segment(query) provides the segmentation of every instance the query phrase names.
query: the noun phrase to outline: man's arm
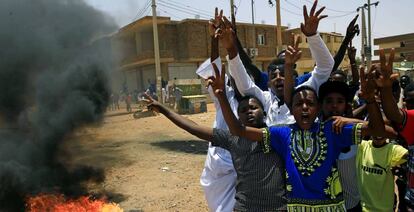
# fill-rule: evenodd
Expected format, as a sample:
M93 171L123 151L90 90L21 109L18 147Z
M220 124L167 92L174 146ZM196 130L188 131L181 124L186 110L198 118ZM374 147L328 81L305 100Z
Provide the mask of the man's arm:
M147 99L146 101L149 109L156 111L163 114L175 124L179 127L196 136L201 139L208 141L212 141L213 137L213 128L211 128L199 125L196 123L168 109L168 108L151 98L149 95L145 94L145 95Z
M225 68L223 65L221 75L217 67L214 63L213 65L216 76L209 79L209 85L211 85L218 100L219 100L223 115L231 133L236 136L243 137L247 139L252 141L256 141L260 142L263 138L263 130L261 129L243 126L240 121L236 118L231 109L230 105L226 96L224 78L225 72Z
M356 22L359 15L357 15L350 23L347 28L346 36L345 37L337 53L334 57L335 64L334 65L332 69L332 71L338 70L337 69L343 60L347 47L352 40L356 34L359 34L359 29L358 24L355 25Z
M231 23L228 21L226 17L223 17L224 21L224 27L220 36L219 35L220 41L228 53L228 60L229 64L230 74L234 79L237 87L239 91L243 96L248 95L252 95L256 97L265 105L265 97L263 92L254 82L247 73L247 72L238 54L238 51L236 43L235 36L234 32L231 27Z
M210 21L209 24L209 34L211 38L211 54L210 58L211 62L215 61L219 56L218 39L218 35L217 37L216 31L220 24L223 14L223 10L220 11L220 15L218 12L218 8L215 8L215 18Z
M352 74L352 78L351 85L355 86L359 86L359 75L356 62L356 48L352 46L352 43L350 43L350 47L348 49L348 57L350 61L351 68Z
M292 39L294 42L293 47L289 46L285 54L285 70L284 91L284 100L286 104L291 109L292 95L295 83L294 81L293 74L293 67L295 63L299 60L301 56L301 52L298 46L301 41L301 37L299 36L296 40L294 34L292 34Z
M403 112L399 109L397 104L393 96L392 91L392 84L394 80L398 77L398 74L393 74L392 68L394 56L394 49L392 49L390 55L387 65L385 55L383 48L380 51L381 72L381 76L375 80L379 88L380 87L381 98L382 104L385 114L389 120L398 125L402 124L404 120L404 116Z
M362 136L375 136L392 138L396 138L398 136L392 128L385 127L385 124L383 119L378 105L375 99L375 95L374 94L377 87L374 79L375 75L374 70L375 72L375 66L372 66L369 72L366 77L365 71L363 67L360 68L361 88L361 97L367 101L367 108L369 115L369 119L368 126L363 127L361 132Z
M315 11L317 4L316 0L310 11L310 16L308 15L307 10L305 5L303 10L305 23L301 23L301 30L307 37L308 42L312 57L316 62L316 66L312 72L312 76L304 83L302 85L312 86L318 93L319 86L328 80L330 76L331 71L334 65L334 60L328 49L317 31L320 20L328 16L326 15L320 15L325 7L323 7L316 12Z

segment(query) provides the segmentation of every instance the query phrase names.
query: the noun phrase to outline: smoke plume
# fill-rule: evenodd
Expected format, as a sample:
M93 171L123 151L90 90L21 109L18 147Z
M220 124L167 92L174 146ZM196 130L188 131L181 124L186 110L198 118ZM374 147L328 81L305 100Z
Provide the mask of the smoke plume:
M102 171L86 167L66 168L64 161L58 159L62 154L60 147L63 139L78 127L100 121L108 103L109 89L107 74L111 66L110 46L107 34L115 31L117 27L112 19L97 11L80 0L2 0L0 11L0 199L0 211L24 211L24 199L29 195L44 192L62 192L68 195L78 195L87 191L80 184L86 180L102 181L104 176Z

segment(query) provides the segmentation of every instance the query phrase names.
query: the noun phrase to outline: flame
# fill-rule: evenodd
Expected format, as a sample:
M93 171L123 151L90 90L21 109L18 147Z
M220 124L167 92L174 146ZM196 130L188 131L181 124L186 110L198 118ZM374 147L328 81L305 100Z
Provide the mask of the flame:
M86 196L79 197L78 199L67 199L61 194L42 194L34 197L29 197L26 204L27 211L32 212L123 212L123 208L122 210L117 203L108 203L105 199L93 200L90 197Z

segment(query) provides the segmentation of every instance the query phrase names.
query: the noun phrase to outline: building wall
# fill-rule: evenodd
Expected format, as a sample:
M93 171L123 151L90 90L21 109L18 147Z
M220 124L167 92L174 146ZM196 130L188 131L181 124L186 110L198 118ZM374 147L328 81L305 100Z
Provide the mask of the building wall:
M195 72L197 68L205 59L210 57L211 51L211 40L208 29L208 20L203 20L189 19L181 21L171 21L164 16L158 26L159 42L161 61L161 75L164 80L171 80L175 77L184 79L197 78ZM148 87L147 79L155 80L155 76L153 42L152 25L148 17L146 17L130 24L126 29L121 29L119 33L113 37L113 47L121 53L117 56L117 63L121 71L126 73L128 85L133 86L139 89ZM248 53L253 47L258 49L258 54L254 60L260 70L266 71L268 65L276 56L276 31L275 26L259 24L254 25L238 23L237 28L237 35L243 47L246 48ZM298 28L282 33L283 41L282 43L285 49L291 36L285 33L293 32L302 36L302 42L299 47L303 50L302 58L298 63L297 69L300 74L312 70L314 65L305 37ZM332 54L336 53L342 41L342 36L321 33L322 37L326 43ZM227 53L225 49L220 45L220 56L224 59ZM139 73L134 76L139 80L132 81L130 72L135 72ZM258 37L264 35L264 44L258 43Z

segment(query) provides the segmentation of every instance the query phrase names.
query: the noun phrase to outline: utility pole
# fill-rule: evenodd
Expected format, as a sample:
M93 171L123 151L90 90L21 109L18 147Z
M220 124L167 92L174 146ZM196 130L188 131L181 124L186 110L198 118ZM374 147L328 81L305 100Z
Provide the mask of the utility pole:
M157 19L156 8L156 4L155 0L152 0L152 17L153 27L154 47L155 60L156 80L156 92L159 99L162 99L161 93L161 71L160 62L159 43L158 36Z
M361 62L363 65L364 66L366 65L365 56L366 55L365 52L367 45L367 37L366 26L365 15L365 11L363 7L361 7L361 25L362 29L361 40Z
M253 42L252 46L253 50L256 46L256 34L255 30L254 15L254 0L251 0L252 17L252 28L253 38L252 42L253 40L252 44ZM255 60L255 54L253 54L252 57L252 61L254 64ZM255 51L254 53L256 53Z
M230 0L230 4L231 12L230 14L235 15L234 12L234 0Z
M281 22L280 5L280 0L276 0L276 20L277 26L276 26L277 44L277 54L279 54L282 50L282 35L281 30L282 32L281 26Z
M364 51L364 56L366 56L366 63L368 68L371 67L372 61L372 50L371 21L371 6L378 6L379 2L371 3L371 0L367 0L367 3L362 6L357 8L357 12L361 9L362 20L361 18L363 29L362 34L363 32L363 42L362 40ZM368 33L366 33L365 18L365 14L364 10L367 9L368 13ZM367 35L368 37L368 42L367 39Z

